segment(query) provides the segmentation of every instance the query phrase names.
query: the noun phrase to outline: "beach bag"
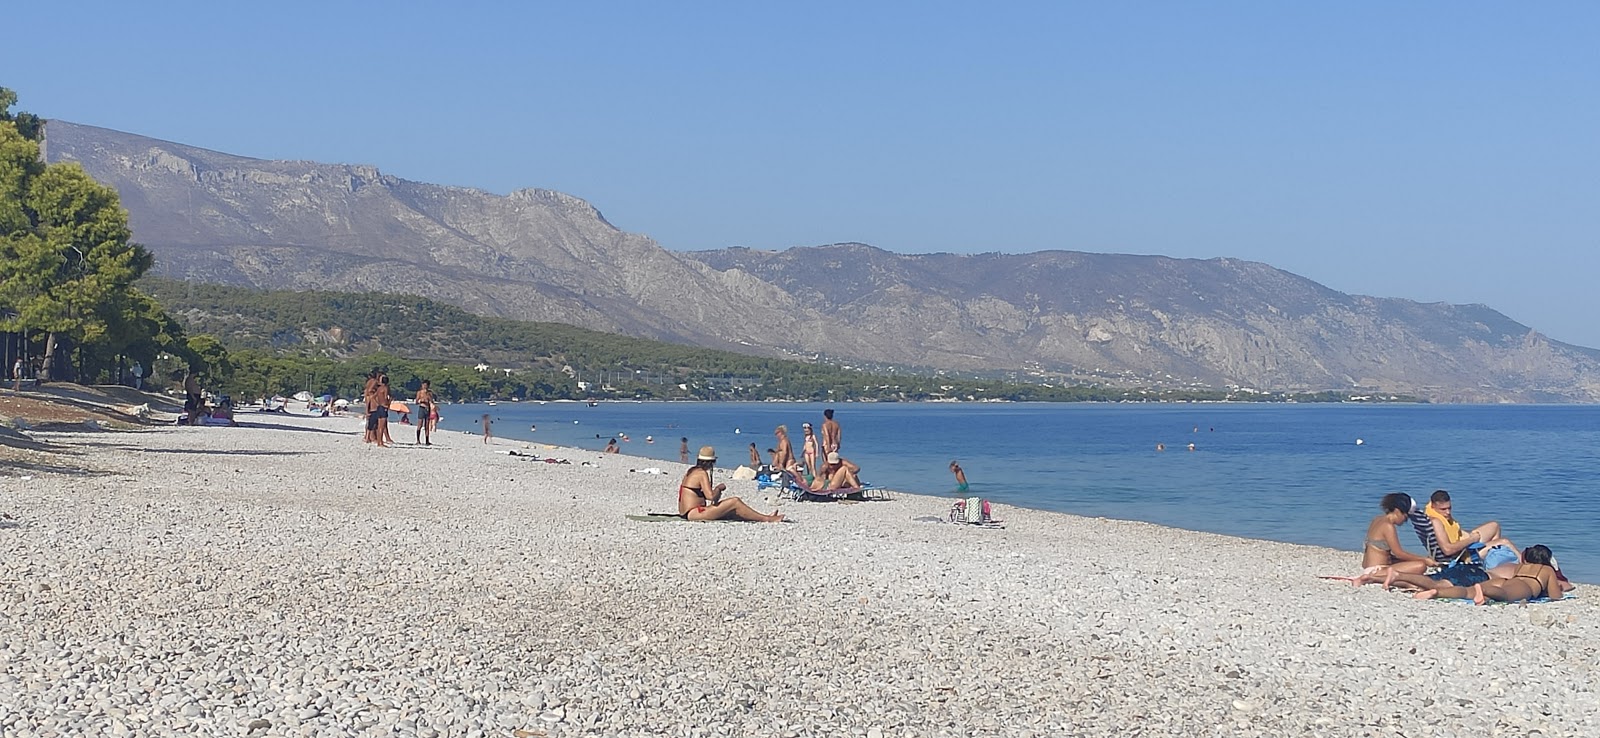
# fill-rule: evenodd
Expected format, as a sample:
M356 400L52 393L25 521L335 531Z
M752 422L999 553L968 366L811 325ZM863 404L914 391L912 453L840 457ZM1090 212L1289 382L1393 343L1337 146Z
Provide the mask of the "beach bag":
M970 497L955 502L952 506L949 516L950 521L954 523L975 524L984 524L992 522L991 502L986 499L978 497Z

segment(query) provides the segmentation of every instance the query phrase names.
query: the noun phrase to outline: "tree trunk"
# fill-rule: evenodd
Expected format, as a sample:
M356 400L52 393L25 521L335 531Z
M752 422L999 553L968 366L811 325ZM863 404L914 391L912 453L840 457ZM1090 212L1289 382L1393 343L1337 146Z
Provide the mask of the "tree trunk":
M57 350L57 332L51 331L48 335L39 375L37 380L40 385L53 380Z

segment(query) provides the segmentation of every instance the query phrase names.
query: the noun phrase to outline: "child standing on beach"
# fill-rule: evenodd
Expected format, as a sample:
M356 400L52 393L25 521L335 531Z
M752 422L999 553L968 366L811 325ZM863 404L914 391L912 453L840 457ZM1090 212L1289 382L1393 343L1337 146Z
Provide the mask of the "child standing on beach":
M490 414L484 413L481 419L483 435L483 443L488 444L492 436L491 429L492 420Z

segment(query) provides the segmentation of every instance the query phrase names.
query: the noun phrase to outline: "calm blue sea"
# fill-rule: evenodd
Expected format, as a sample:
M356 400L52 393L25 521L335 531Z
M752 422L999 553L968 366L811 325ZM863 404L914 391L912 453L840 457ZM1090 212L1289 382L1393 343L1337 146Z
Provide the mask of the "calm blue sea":
M863 480L897 490L933 494L954 492L948 461L959 458L975 493L1007 504L1086 515L1132 519L1231 535L1319 545L1357 551L1382 494L1401 490L1421 500L1438 488L1451 491L1458 519L1469 526L1494 518L1520 547L1542 542L1553 548L1570 577L1600 583L1600 495L1600 406L1561 406L1166 404L858 404L833 405L843 429L843 455L861 465ZM663 467L676 471L680 437L688 437L691 449L714 444L725 467L745 463L751 441L764 451L774 444L773 427L787 424L799 454L801 422L820 427L824 405L791 403L655 403L603 402L593 408L581 403L447 405L440 427L475 432L482 412L492 413L496 436L600 450L612 435L628 434L623 452L669 461ZM1407 526L1400 531L1402 544L1414 552L1421 548Z

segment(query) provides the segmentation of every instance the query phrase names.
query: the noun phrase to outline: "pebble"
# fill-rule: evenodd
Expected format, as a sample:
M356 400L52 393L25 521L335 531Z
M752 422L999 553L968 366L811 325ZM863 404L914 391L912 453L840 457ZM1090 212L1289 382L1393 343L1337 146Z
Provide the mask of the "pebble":
M363 447L356 423L292 417L271 420L335 433L302 433L250 428L39 434L59 445L98 443L79 458L93 474L38 473L23 495L0 479L0 509L38 524L0 531L6 583L0 591L0 736L247 734L253 735L550 736L1114 736L1138 725L1146 735L1541 735L1550 738L1600 735L1591 686L1599 681L1597 597L1523 608L1420 603L1400 594L1317 581L1314 574L1348 572L1356 554L1005 507L1006 530L972 530L939 523L949 501L914 495L863 505L781 504L795 524L640 524L623 516L661 508L672 480L626 472L641 460L557 449L540 451L575 463L529 467L470 436L442 433L431 452ZM730 493L760 500L752 482L730 482Z

